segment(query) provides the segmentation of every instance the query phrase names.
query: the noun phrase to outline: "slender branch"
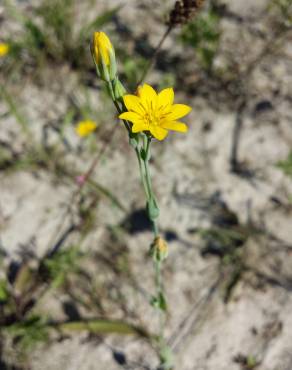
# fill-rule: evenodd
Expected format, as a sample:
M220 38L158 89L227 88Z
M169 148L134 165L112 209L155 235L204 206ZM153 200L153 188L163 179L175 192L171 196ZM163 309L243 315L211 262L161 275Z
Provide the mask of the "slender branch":
M172 30L173 29L173 25L169 25L166 30L156 48L155 49L153 54L150 60L144 70L142 74L140 79L137 84L138 85L142 84L145 79L147 75L154 65L156 61L157 56L163 44L168 36Z

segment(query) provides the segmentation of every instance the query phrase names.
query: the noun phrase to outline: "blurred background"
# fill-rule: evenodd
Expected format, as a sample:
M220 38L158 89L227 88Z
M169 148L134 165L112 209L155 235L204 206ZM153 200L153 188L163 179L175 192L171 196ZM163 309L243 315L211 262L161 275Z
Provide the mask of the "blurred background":
M148 253L152 232L144 209L145 203L134 153L128 143L128 138L104 86L96 74L89 47L93 32L102 30L109 35L116 50L120 79L132 94L154 54L157 59L144 80L158 89L174 86L177 102L190 105L194 109L186 119L190 131L186 134L170 134L164 142L154 142L151 164L154 186L161 209L160 223L162 235L169 243L169 255L163 273L168 306L165 338L175 357L175 370L292 370L292 219L292 0L207 0L193 18L171 28L159 50L155 49L165 33L174 1L144 0L1 0L0 10L0 369L71 370L157 369L159 361L149 334L157 330L157 319L149 302L154 289L152 263ZM77 125L85 121L93 122L95 129L90 135L81 136ZM91 176L81 189L77 183L89 170Z

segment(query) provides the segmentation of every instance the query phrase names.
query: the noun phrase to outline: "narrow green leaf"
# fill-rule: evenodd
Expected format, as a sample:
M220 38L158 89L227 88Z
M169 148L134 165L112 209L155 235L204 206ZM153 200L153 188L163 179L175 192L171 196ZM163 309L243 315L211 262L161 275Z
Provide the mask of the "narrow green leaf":
M1 280L0 281L0 302L4 302L8 300L9 294L7 284L7 280L3 280L5 279Z
M113 194L108 190L106 188L90 179L89 178L88 183L96 189L102 194L111 200L112 203L119 209L124 212L128 211L126 209L114 194Z
M157 297L152 297L150 303L153 307L162 311L166 311L167 309L167 305L165 297L163 293L161 291Z
M24 132L31 137L30 132L27 121L24 117L25 117L23 113L19 111L19 108L15 102L12 97L4 87L5 86L1 86L0 89L0 95L6 103L9 110L10 110L11 116L12 114L15 118L17 122L21 127Z
M149 334L142 328L140 328L122 321L117 321L98 319L91 319L93 320L81 321L75 321L53 324L52 325L53 328L63 331L87 331L92 333L103 334L113 334L132 335L136 335L144 337L149 337Z

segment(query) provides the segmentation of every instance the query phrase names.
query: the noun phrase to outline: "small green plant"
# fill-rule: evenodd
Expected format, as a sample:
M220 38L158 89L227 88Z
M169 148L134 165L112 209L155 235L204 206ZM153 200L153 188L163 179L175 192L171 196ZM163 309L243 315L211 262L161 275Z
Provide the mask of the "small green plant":
M47 271L48 277L51 282L51 286L54 288L58 288L65 283L69 273L77 272L79 268L80 259L83 255L82 254L77 246L73 246L65 250L58 251L52 258L48 258L44 260L44 265Z
M49 338L49 334L47 326L46 321L42 316L33 315L26 320L17 322L10 326L6 328L6 331L13 337L19 351L23 353L27 353L33 349L37 344L47 342Z
M217 52L219 44L220 39L219 22L220 18L214 11L210 10L207 12L205 12L198 15L195 20L185 26L182 30L181 35L181 39L184 44L193 47L195 51L198 58L199 63L207 70L211 70L213 66L213 62Z
M253 370L258 369L258 368L261 364L261 362L257 360L255 356L251 355L246 356L241 354L238 354L238 355L234 357L234 362L238 363L241 367L242 370Z
M280 168L286 175L291 176L292 176L292 152L290 152L288 156L285 160L280 161L276 164L278 168Z
M273 0L271 4L271 8L277 10L285 27L289 28L292 24L292 1L290 0Z
M4 85L3 85L1 86L0 87L0 96L3 100L5 103L10 113L15 119L17 123L20 127L23 132L31 142L31 135L27 118L25 116L24 112L19 107L20 104L14 99L12 95Z

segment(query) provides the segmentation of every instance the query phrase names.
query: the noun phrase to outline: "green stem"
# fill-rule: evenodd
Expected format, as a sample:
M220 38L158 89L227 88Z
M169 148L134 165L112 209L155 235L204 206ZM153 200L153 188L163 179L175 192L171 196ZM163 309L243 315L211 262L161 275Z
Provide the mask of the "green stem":
M155 277L156 293L158 300L161 295L162 294L163 294L162 284L161 267L161 261L157 261L157 259L154 263L155 273ZM160 342L163 337L163 331L164 327L162 311L161 309L158 309L159 319L159 340Z
M120 107L116 104L116 100L114 92L113 82L112 81L108 81L106 82L108 89L108 91L118 111L120 114Z
M141 179L142 183L145 193L147 200L151 197L150 196L147 183L146 181L146 177L144 172L142 160L139 150L139 148L136 148L135 150L138 161L140 174Z
M152 186L150 171L149 165L150 155L150 150L151 138L144 134L143 142L144 146L144 150L145 158L143 159L143 163L144 165L146 182L149 196L148 198L148 202L150 201L154 201L156 202L155 196L153 191ZM153 231L155 238L159 235L158 223L157 222L155 218L149 217L152 223Z
M145 157L144 161L145 173L147 184L149 191L150 195L154 198L154 194L153 193L151 179L149 165L150 150L150 146L151 138L150 138L145 135L144 134L144 139L143 137L144 143Z
M111 82L107 82L107 85L108 91L118 112L119 114L123 113L123 109L120 106L117 100L116 99L114 91L113 81L109 81ZM123 122L129 134L131 133L130 125L129 125L128 121L124 120L123 121Z
M157 220L159 211L156 203L156 199L153 191L149 166L151 138L145 134L143 134L143 143L139 140L140 134L137 138L135 146L133 146L138 160L140 175L146 198L148 209L148 216L152 224L154 236L156 239L159 235L159 230ZM163 299L164 301L164 295L162 282L161 265L162 261L154 258L156 297L159 302ZM160 354L165 347L164 331L165 323L165 319L164 308L158 306L157 311L158 313L159 327L158 343ZM108 85L108 89L118 112L123 113L123 107L121 108L118 102L115 98L113 83L109 81ZM126 121L124 121L125 126L131 139L131 129L130 124ZM150 211L150 207L154 208L154 213ZM155 210L157 210L157 215L155 211Z
M144 147L143 146L144 152L144 159L143 159L146 181L149 196L148 200L152 199L153 200L156 198L153 192L149 165L150 155L150 150L151 138L144 135L143 141ZM155 259L154 260L155 277L156 295L157 298L160 302L162 296L164 298L162 282L161 265L161 260ZM161 351L165 344L164 336L165 316L163 311L160 306L157 311L158 311L159 331L159 345ZM157 220L154 218L149 217L152 223L155 238L159 236L159 232Z
M157 292L157 296L158 295L162 292L161 275L161 261L155 261L155 280Z
M159 230L158 225L156 220L152 220L152 225L155 238L156 237L160 236L159 235Z

